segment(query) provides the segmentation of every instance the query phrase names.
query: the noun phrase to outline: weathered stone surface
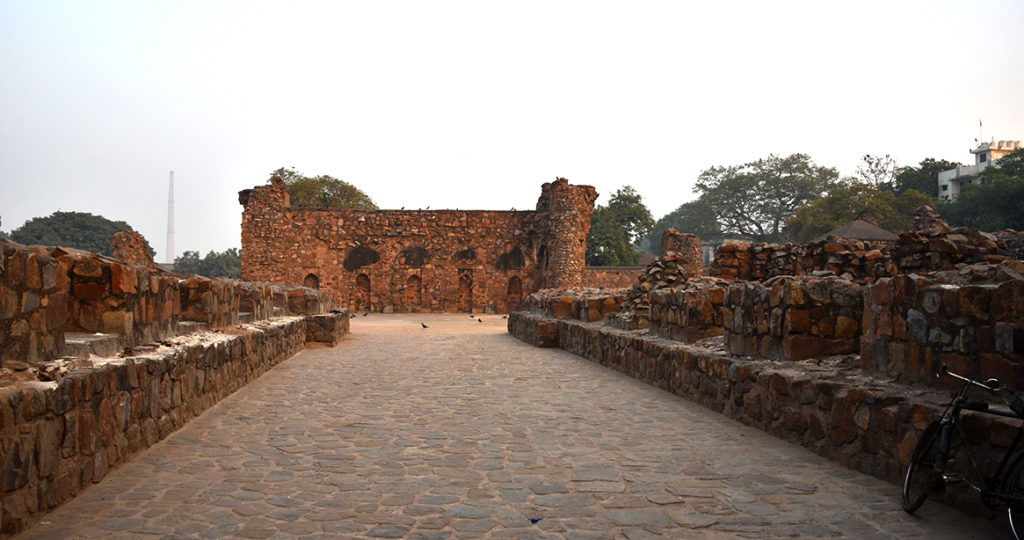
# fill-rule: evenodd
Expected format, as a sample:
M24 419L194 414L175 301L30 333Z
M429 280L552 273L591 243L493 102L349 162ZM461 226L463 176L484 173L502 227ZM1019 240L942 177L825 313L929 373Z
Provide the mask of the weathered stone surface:
M278 177L269 184L244 191L239 198L244 207L242 229L242 271L244 279L307 286L331 291L342 305L353 311L396 312L440 311L507 312L519 308L525 295L544 287L576 287L582 284L586 243L596 192L591 186L571 186L565 178L544 184L535 211L390 210L374 211L314 209L291 207L286 185Z

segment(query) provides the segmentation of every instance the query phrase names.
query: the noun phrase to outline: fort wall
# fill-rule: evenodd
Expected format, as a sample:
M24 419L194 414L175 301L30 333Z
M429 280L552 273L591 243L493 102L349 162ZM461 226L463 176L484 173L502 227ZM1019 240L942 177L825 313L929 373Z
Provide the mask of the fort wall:
M397 210L370 211L298 208L291 206L286 185L277 178L269 184L240 192L239 199L244 208L242 227L242 273L245 280L304 285L332 292L340 305L356 310L391 312L506 312L520 307L526 295L543 287L570 287L582 285L586 242L596 191L590 186L572 186L564 178L544 185L535 211Z

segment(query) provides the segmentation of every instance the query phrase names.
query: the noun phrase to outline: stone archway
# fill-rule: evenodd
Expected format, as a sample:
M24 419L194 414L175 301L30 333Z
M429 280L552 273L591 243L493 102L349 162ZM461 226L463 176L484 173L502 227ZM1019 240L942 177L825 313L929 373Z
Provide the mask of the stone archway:
M354 296L352 304L355 310L364 309L371 312L371 284L369 276L365 274L359 274L356 278L354 290L353 289Z
M507 291L507 299L506 299L508 310L509 312L519 309L522 299L522 284L521 279L517 276L512 276L509 280Z
M459 294L458 309L459 311L472 313L473 309L472 275L467 272L459 274Z
M316 274L310 273L304 278L303 282L303 286L308 288L315 289L319 289L319 280Z

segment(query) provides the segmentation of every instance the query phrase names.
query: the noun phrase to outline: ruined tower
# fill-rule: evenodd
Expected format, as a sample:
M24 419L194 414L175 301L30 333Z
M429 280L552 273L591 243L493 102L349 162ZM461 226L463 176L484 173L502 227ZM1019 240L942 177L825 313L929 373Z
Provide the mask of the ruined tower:
M538 258L542 276L541 281L543 287L552 288L581 287L585 265L586 247L594 204L598 194L593 186L579 185L571 185L566 178L558 178L554 182L542 184L542 192L537 205L539 228L546 231L547 242L541 248Z

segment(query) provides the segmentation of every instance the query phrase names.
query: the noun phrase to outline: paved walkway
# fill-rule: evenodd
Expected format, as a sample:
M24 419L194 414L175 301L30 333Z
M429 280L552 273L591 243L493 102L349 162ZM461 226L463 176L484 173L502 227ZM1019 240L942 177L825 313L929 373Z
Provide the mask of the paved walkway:
M47 516L23 535L28 538L242 537L247 538L344 537L421 538L718 538L727 537L984 538L1008 535L1005 519L974 518L930 502L915 517L900 511L894 486L843 468L817 456L679 398L562 351L533 348L507 335L502 317L483 315L483 324L463 315L373 315L352 320L354 333L335 349L310 349L285 362Z

